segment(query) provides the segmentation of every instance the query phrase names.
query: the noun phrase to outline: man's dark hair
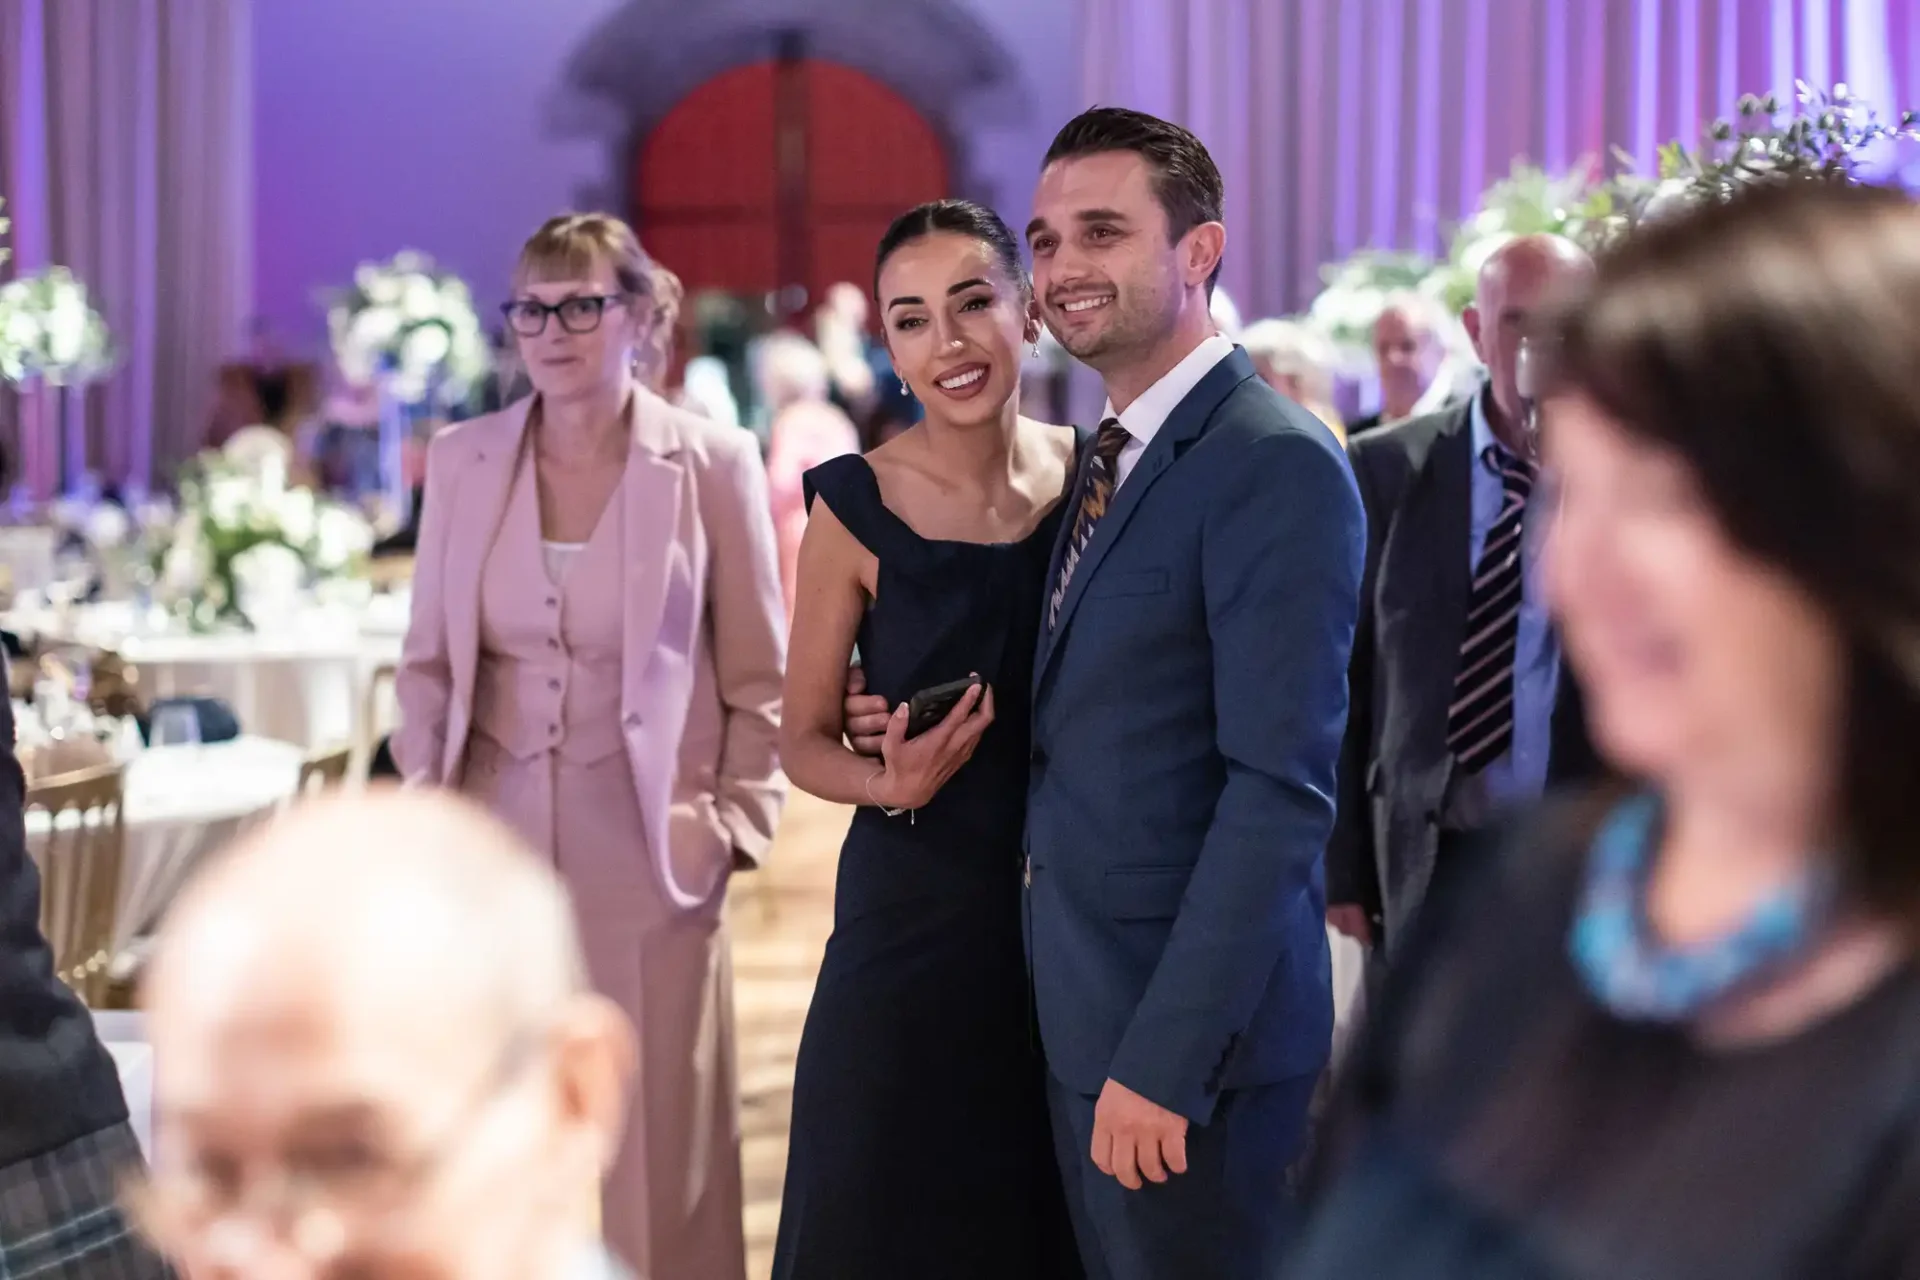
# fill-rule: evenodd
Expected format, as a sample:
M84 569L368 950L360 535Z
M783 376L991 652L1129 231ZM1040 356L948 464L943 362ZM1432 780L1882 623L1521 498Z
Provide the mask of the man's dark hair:
M1224 191L1222 177L1207 149L1193 133L1178 125L1144 113L1123 108L1095 107L1074 118L1057 134L1045 156L1043 167L1059 160L1109 152L1130 152L1141 156L1153 169L1155 192L1166 215L1171 239L1176 242L1199 224L1223 220ZM1210 294L1219 277L1218 264L1207 282Z

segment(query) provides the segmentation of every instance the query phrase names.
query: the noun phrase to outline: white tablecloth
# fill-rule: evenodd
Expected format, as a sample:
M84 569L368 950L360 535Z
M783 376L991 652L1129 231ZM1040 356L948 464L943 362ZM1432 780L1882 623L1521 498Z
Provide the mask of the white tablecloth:
M406 622L404 597L381 597L363 610L318 607L279 627L258 632L203 634L153 631L141 628L126 604L89 605L64 615L44 610L15 616L16 630L114 650L139 668L141 696L148 702L167 696L215 696L232 706L245 734L321 749L372 741L391 728L395 715L385 690L370 724L366 722L368 689L375 668L398 660Z
M155 748L131 761L125 775L124 821L126 844L116 925L116 953L151 931L200 858L275 812L293 796L304 751L290 744L246 736L231 742L193 747ZM49 818L43 809L28 814L27 833L30 845L47 839Z

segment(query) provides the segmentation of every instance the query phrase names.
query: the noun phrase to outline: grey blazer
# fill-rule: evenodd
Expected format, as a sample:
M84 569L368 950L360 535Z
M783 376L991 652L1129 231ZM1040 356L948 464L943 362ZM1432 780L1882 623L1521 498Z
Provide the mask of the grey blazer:
M1467 553L1471 531L1471 400L1354 438L1348 450L1367 515L1367 544L1358 623L1349 678L1352 706L1341 758L1338 816L1327 856L1329 901L1364 906L1375 916L1391 946L1424 896L1435 866L1442 812L1455 763L1446 745L1446 722L1469 603L1472 576ZM1589 778L1601 771L1587 736L1579 692L1570 673L1563 669L1549 734L1549 785Z

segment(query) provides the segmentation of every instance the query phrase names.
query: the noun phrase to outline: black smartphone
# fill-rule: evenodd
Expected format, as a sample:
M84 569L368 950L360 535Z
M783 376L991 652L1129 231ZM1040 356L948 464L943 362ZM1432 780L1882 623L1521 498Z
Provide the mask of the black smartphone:
M932 687L915 693L909 701L909 714L905 737L912 739L940 724L969 690L982 682L978 676L970 676L964 679Z

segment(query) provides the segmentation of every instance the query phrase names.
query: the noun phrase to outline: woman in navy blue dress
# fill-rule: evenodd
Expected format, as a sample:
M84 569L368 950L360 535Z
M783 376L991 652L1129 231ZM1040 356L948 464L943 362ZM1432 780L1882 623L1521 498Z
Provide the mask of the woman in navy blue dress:
M875 289L895 370L926 407L925 420L868 455L841 457L807 474L810 517L800 557L784 716L782 760L793 783L829 801L860 806L842 851L831 937L798 1055L789 1159L774 1270L777 1280L1053 1280L1080 1275L1045 1113L1043 1061L1033 1032L1021 929L1021 867L1028 756L1028 696L1046 569L1075 469L1076 433L1019 417L1021 350L1039 332L1015 240L991 211L948 200L906 213L881 241ZM905 706L889 727L882 761L855 754L842 740L842 697L855 646L870 690L902 705L921 689L978 676L981 682L934 729L907 739Z

